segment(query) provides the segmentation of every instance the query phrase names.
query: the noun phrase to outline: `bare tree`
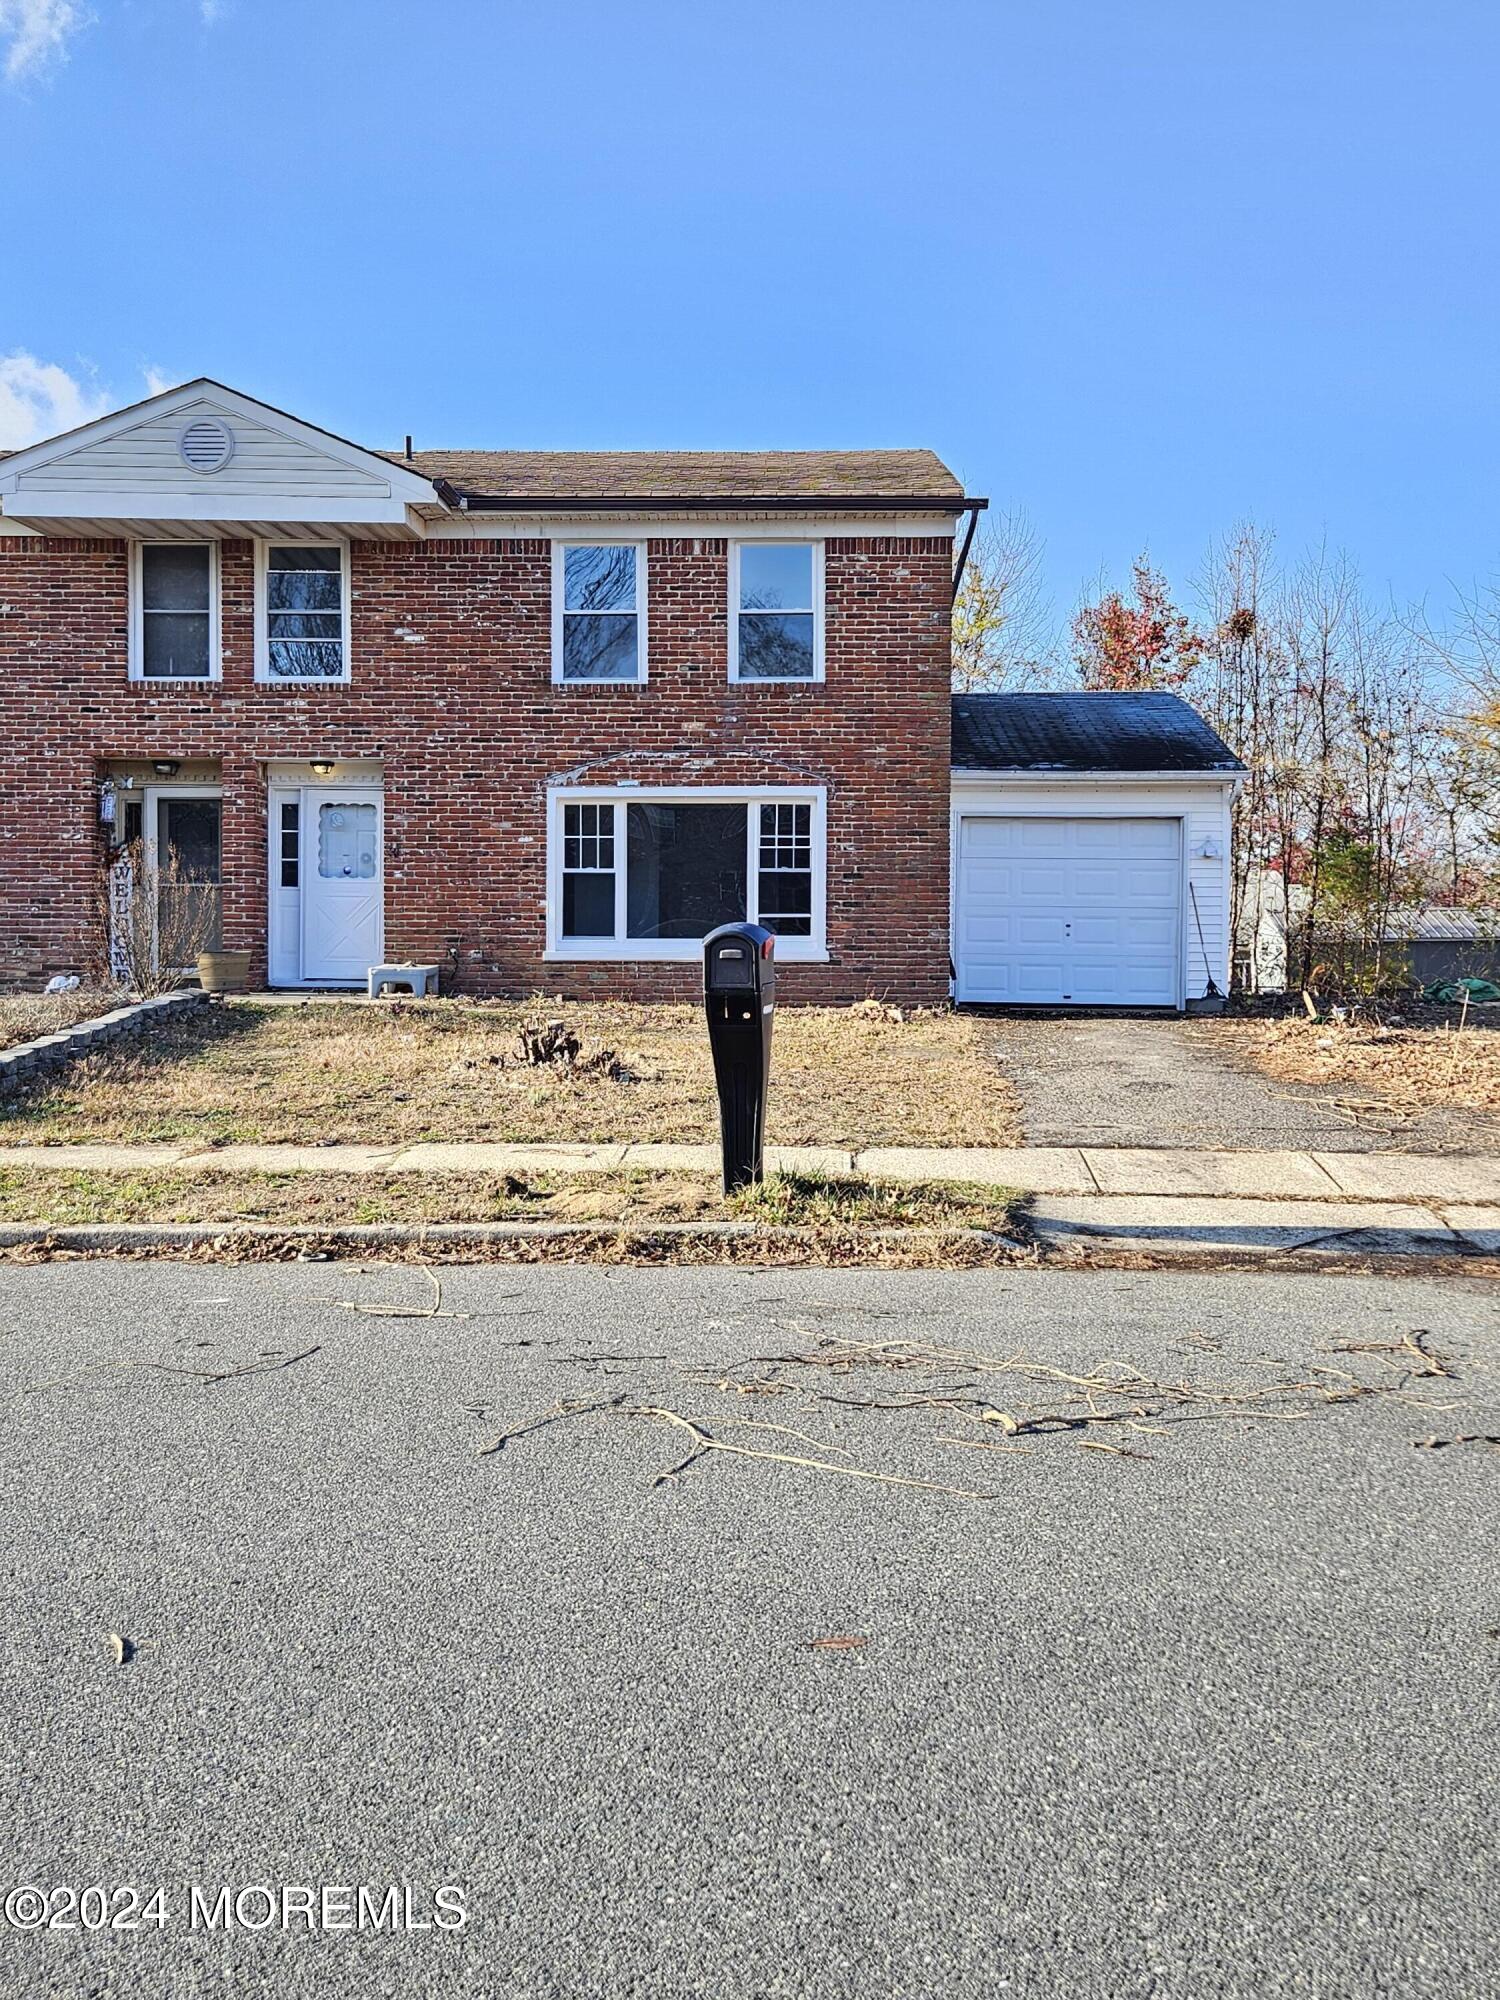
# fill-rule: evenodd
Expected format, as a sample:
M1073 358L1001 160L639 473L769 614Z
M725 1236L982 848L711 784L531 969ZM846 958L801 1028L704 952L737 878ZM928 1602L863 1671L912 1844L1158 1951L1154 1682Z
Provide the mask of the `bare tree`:
M143 997L175 990L194 974L198 955L218 948L220 929L219 885L185 868L171 850L152 868L144 843L138 840L118 849L97 879L95 932L100 948L102 982L118 984Z
M1054 686L1059 678L1059 649L1053 605L1045 590L1043 575L1044 544L1023 513L1005 513L976 537L953 610L953 686L956 692L989 692Z

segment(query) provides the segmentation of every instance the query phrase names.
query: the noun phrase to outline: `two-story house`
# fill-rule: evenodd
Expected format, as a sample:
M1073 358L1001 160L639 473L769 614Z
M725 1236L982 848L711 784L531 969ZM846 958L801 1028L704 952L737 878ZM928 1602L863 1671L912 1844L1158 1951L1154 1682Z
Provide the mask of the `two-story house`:
M357 985L380 959L434 960L460 990L656 996L695 992L703 933L746 915L775 930L787 999L840 1000L876 993L918 1003L970 998L1183 1001L1200 989L1185 920L1191 815L1171 793L1103 769L1006 797L1036 769L1004 749L999 710L966 710L956 782L949 656L957 529L980 506L930 451L639 453L371 450L203 379L0 459L0 979L30 979L95 963L113 857L198 886L223 946L252 951L252 980L283 988ZM1060 901L1092 895L1099 911L1085 964ZM1026 825L1036 814L1058 821L1067 865ZM1198 880L1214 926L1221 866Z

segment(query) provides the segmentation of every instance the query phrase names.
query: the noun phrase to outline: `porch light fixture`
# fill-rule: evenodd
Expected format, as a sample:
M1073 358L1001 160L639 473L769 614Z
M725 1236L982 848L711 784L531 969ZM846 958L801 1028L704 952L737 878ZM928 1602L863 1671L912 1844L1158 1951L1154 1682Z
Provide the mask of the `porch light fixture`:
M168 759L153 760L152 769L157 776L166 779L170 779L176 776L180 768L178 760Z
M336 767L336 759L325 757L316 757L309 760L311 770L317 776L326 778L332 774Z

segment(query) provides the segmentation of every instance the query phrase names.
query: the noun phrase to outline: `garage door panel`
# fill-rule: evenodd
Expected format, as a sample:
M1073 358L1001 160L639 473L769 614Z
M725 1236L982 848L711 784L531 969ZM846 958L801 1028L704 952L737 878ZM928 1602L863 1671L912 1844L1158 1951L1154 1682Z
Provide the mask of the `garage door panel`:
M1180 999L1180 826L1174 819L1126 819L963 815L958 840L956 950L959 998L1017 1004L1141 1005L1176 1006Z
M1063 960L1059 957L1051 960L1043 958L1022 960L1015 966L1013 975L1014 987L1013 996L1018 1002L1041 1005L1052 1004L1061 994L1066 976Z

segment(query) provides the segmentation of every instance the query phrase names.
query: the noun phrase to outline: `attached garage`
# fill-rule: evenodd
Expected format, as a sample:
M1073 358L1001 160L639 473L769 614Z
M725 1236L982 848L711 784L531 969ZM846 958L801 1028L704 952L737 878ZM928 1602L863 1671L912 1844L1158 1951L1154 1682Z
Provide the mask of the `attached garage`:
M1243 767L1190 706L1175 695L1013 694L953 698L952 951L955 998L960 1002L1031 1006L1185 1008L1228 991L1229 809Z

